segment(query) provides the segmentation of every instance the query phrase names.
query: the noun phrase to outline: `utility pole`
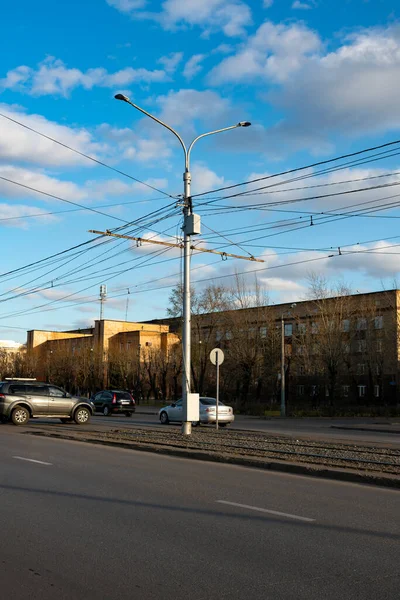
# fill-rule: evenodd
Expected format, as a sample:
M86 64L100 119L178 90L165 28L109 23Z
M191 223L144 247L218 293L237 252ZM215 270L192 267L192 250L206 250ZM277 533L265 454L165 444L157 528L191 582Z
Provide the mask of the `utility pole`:
M192 421L199 421L199 394L191 394L191 314L190 281L190 262L191 236L200 234L200 217L192 212L192 201L190 193L191 180L190 165L190 154L195 143L201 138L240 127L247 127L252 124L246 121L240 122L235 125L202 134L196 137L187 148L182 138L173 128L133 102L126 96L122 94L116 94L115 99L123 101L170 131L179 141L184 153L185 165L183 176L184 185L183 202L183 213L184 219L183 228L184 238L183 243L184 273L183 306L183 328L182 343L183 365L182 387L183 397L183 413L182 434L190 435Z
M107 293L107 286L103 284L100 287L100 321L103 320L104 314L104 302L106 301Z

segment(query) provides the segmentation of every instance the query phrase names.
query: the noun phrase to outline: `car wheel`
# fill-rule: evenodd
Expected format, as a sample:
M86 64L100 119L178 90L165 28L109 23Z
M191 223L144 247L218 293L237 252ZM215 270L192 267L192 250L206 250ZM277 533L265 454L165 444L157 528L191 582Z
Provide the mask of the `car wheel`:
M24 425L28 422L30 415L29 416L29 411L25 408L21 406L16 406L13 410L11 414L11 420L13 424L19 426Z
M219 427L223 427L223 428L227 426L229 424L227 423L219 423Z
M132 413L131 412L127 412L125 413L126 417L131 417L132 415Z
M192 421L192 427L196 427L200 425L199 421Z
M164 410L160 415L160 422L165 425L169 423L169 419L167 414Z
M110 416L111 414L111 412L108 406L104 406L103 411L103 415L106 416Z
M75 411L74 416L74 421L79 425L88 423L91 415L89 409L83 406L81 406Z
M63 424L72 423L72 419L68 418L60 418L60 420Z

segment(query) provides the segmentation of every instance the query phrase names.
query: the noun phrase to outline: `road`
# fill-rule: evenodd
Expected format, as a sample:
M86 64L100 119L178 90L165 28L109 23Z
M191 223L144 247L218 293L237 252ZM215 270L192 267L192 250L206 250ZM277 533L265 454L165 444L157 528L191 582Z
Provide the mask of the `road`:
M398 597L400 581L398 565L400 531L399 492L379 488L266 472L227 465L214 464L66 441L32 437L1 427L0 432L0 527L2 539L0 549L2 597L8 600L132 600L187 600L219 599L288 600L391 600Z

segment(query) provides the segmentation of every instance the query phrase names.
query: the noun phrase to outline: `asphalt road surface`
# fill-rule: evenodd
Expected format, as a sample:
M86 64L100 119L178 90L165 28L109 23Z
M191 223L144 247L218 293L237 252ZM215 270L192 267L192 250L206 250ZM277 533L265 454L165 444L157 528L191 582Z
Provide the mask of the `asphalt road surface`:
M1 426L0 431L0 581L1 597L8 600L129 600L137 598L141 600L233 600L247 598L254 600L392 600L399 597L400 578L398 565L400 533L399 505L400 495L397 491L274 473L65 441L32 437Z

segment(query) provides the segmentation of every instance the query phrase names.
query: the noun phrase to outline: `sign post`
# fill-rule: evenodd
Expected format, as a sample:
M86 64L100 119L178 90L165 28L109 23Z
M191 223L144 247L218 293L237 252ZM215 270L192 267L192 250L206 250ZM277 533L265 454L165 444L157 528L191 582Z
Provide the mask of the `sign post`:
M210 353L210 360L216 367L216 429L218 432L219 426L219 366L223 363L224 359L224 355L223 351L219 348L214 348Z

